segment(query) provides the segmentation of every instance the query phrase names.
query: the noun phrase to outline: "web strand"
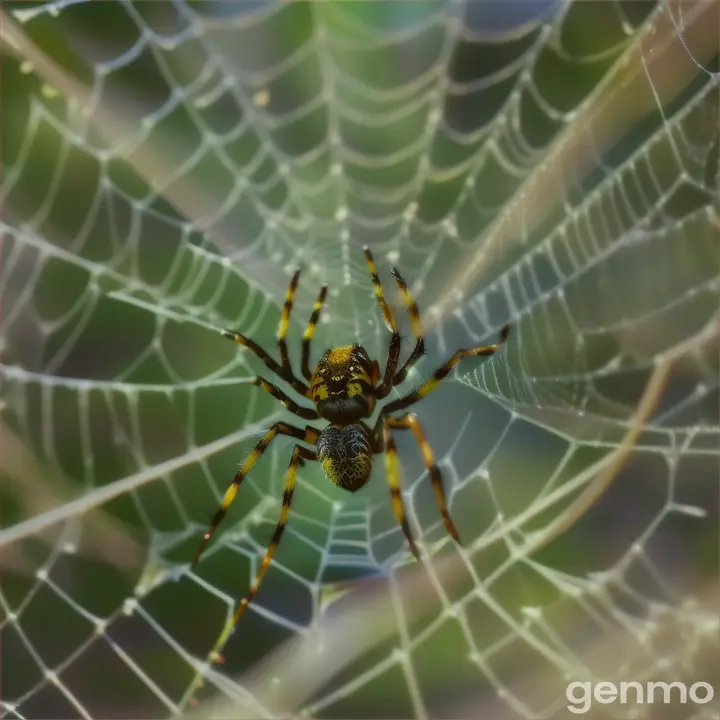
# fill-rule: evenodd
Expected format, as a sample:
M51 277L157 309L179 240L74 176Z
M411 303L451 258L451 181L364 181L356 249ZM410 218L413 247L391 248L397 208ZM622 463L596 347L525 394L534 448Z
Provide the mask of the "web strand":
M171 716L227 702L238 717L340 716L353 704L376 711L392 686L397 717L430 718L469 701L496 718L547 716L563 708L567 678L661 679L697 669L718 621L704 601L717 496L720 261L718 246L718 62L713 3L662 2L418 3L156 3L63 1L4 7L5 133L2 188L0 395L3 425L25 442L25 455L9 444L0 462L10 510L0 533L0 640L19 670L3 680L2 718ZM375 298L361 248L368 244L407 350L416 331L390 273L397 265L419 307L429 356L408 373L403 396L458 349L494 342L503 325L514 324L508 345L484 364L467 359L416 409L444 482L448 510L465 545L449 543L418 448L397 433L400 484L413 538L436 560L419 570L392 515L380 459L368 489L354 497L332 487L313 464L298 468L291 519L261 589L224 649L226 665L210 667L207 654L256 575L277 517L292 443L275 442L245 481L229 515L194 570L191 555L227 485L254 444L285 411L252 381L265 366L217 331L227 327L272 348L290 275L303 267L286 339L295 376L327 347L360 342L384 368L390 336ZM317 301L324 304L308 359L302 355L303 331Z

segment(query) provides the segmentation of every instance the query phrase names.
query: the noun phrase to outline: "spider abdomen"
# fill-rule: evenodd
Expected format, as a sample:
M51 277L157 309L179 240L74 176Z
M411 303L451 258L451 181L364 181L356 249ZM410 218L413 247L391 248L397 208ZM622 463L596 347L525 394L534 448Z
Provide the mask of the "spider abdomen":
M329 479L335 484L351 492L355 492L364 486L369 480L372 469L373 444L370 432L364 424L352 424L342 427L331 424L320 432L317 442L318 459Z

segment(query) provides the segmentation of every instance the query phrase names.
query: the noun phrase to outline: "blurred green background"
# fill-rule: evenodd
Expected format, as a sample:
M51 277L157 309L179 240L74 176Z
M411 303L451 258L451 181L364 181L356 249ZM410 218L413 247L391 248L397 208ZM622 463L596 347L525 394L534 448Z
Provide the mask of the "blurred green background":
M663 6L648 2L327 2L202 2L4 3L3 94L2 393L4 434L2 504L2 717L159 717L203 710L204 704L225 697L230 712L275 716L277 709L319 717L478 717L567 716L561 688L572 678L697 676L708 671L705 591L717 574L718 337L711 324L718 308L718 52L708 37L713 3ZM410 345L411 331L388 270L395 263L410 282L426 321L429 352L407 385L415 386L457 348L491 342L505 321L515 325L506 351L484 364L472 360L416 409L442 467L463 549L446 541L413 438L397 438L408 503L418 535L452 571L450 580L409 593L402 579L412 569L391 512L382 458L376 461L376 479L355 496L334 488L316 467L303 467L286 535L258 596L225 650L227 683L193 689L197 671L236 602L244 595L276 523L292 441L275 441L245 483L217 538L194 572L187 566L236 468L273 421L294 418L249 381L267 368L214 331L231 326L276 354L275 334L291 269L304 268L290 335L291 357L298 368L301 334L320 284L331 285L328 307L314 339L314 359L326 348L358 340L383 364L388 340L361 253L369 243ZM272 650L331 616L347 631L347 667L318 660L317 680L297 699L272 700L293 684L283 676L248 680ZM646 393L667 362L669 369L606 493L569 530L529 551L626 445ZM384 587L391 597L360 632L373 639L370 651L354 657L355 617L334 594L347 588Z

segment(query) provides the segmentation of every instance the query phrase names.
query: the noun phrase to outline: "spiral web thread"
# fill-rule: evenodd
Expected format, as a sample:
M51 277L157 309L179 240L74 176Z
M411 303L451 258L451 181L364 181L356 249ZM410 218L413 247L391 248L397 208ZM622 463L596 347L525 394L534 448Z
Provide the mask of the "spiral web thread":
M370 717L392 688L396 716L465 716L470 706L494 717L548 716L565 707L561 686L573 679L694 677L718 623L701 599L716 562L718 408L718 93L717 2L467 3L174 3L6 3L4 14L5 123L2 232L2 400L4 432L2 643L14 659L3 680L2 717L160 717L188 711L200 676L209 680L198 697L228 697L235 713L272 717L270 698L284 678L250 688L242 676L264 653L333 613L343 581L385 576L392 590L390 633L372 656L290 704L291 711L333 718L350 702ZM399 438L406 504L425 549L464 568L464 577L444 585L430 566L435 603L419 625L409 621L415 599L402 595L401 576L410 566L381 471L366 492L351 497L330 487L315 467L301 468L290 525L262 590L227 647L226 668L209 668L205 654L252 578L276 521L291 444L274 442L246 482L216 540L193 572L187 563L230 478L255 440L284 412L250 382L263 366L214 331L234 327L271 349L289 275L299 263L303 271L290 333L293 357L320 284L330 284L329 303L315 338L315 351L358 339L383 362L387 339L360 248L372 247L389 297L395 297L389 266L400 267L421 307L431 350L408 382L415 385L456 348L491 342L507 321L515 326L506 351L483 364L470 361L417 409L444 472L449 504L465 543L460 549L446 539L416 447ZM588 649L596 636L618 638L624 653L593 654ZM652 705L621 710L649 717ZM710 706L696 705L696 717L713 717Z

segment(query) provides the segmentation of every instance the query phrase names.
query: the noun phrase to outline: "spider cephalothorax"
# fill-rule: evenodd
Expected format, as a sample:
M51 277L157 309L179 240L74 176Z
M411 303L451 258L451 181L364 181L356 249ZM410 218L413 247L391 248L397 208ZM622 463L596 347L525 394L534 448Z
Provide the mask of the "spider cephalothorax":
M282 536L289 514L296 482L297 468L307 461L319 461L331 482L353 493L365 485L371 477L373 455L384 453L393 511L414 555L420 557L405 512L400 489L397 456L393 436L396 431L411 430L423 455L443 522L450 535L459 543L459 537L447 509L440 471L417 417L412 412L393 417L394 412L405 409L430 393L464 357L493 355L508 337L509 326L502 327L499 343L459 350L415 390L384 405L373 427L364 422L374 413L377 403L387 397L393 388L403 382L408 372L424 353L424 340L419 312L406 284L395 268L392 272L409 311L415 344L404 364L398 368L401 342L394 313L386 302L371 252L364 248L377 299L391 333L387 362L381 379L379 366L359 344L327 350L312 373L309 367L310 344L327 294L327 286L322 287L303 337L301 367L305 382L293 374L285 339L300 273L296 271L290 282L278 330L279 363L256 343L240 333L227 330L222 334L247 348L263 361L265 366L314 407L298 404L274 384L259 376L253 381L282 403L289 411L306 420L325 420L330 424L321 430L309 425L303 429L284 422L275 423L257 444L237 473L200 544L193 561L195 565L235 497L240 484L276 436L287 435L302 443L294 446L286 476L280 517L262 563L246 596L242 599L232 620L227 623L212 653L214 661L220 658L219 652L259 587Z
M375 408L374 381L377 372L364 348L359 345L351 345L328 350L320 360L311 378L311 397L319 416L336 425L347 425L372 414Z

